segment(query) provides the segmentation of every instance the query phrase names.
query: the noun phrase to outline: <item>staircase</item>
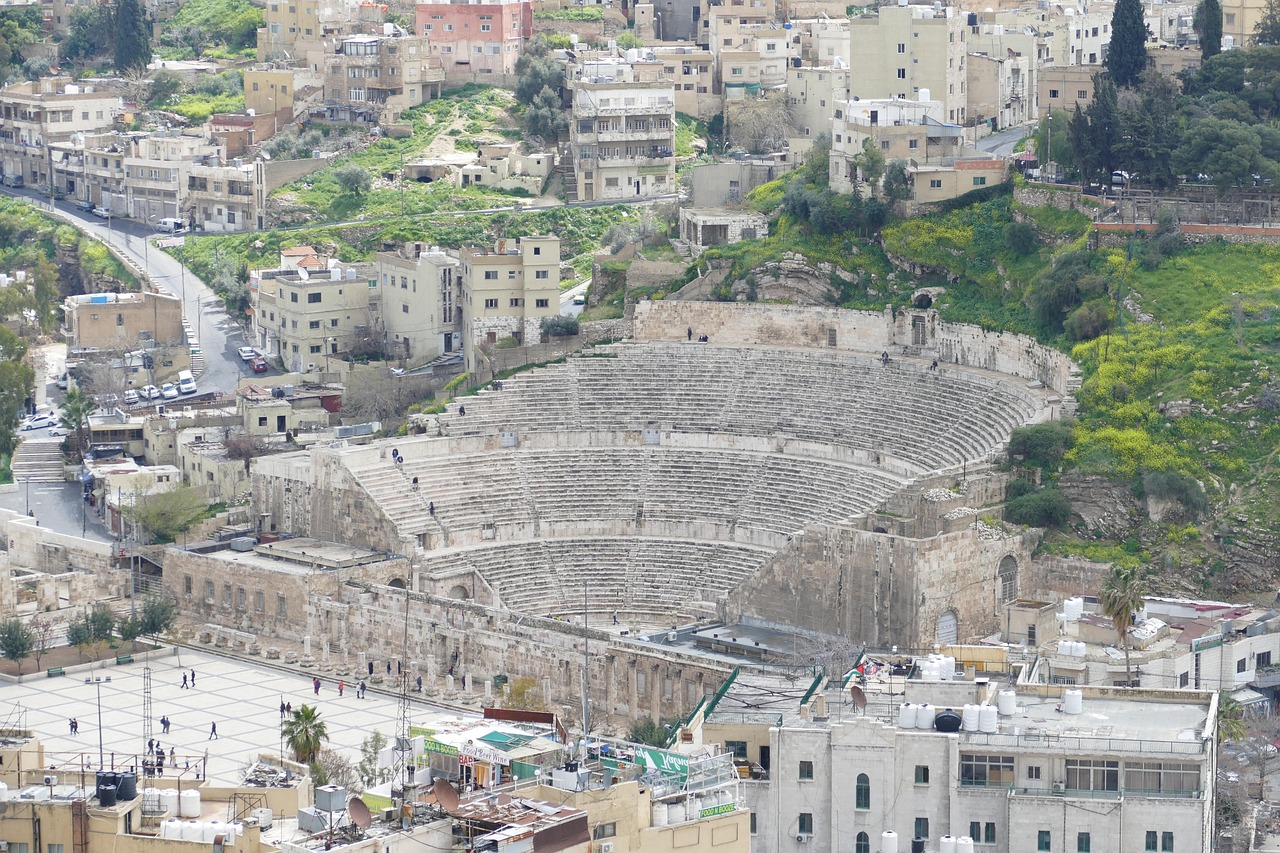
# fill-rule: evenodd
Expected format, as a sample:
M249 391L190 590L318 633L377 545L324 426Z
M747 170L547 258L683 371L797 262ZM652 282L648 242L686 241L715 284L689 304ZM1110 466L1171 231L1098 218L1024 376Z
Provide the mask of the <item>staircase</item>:
M36 482L64 482L64 463L61 448L62 439L42 436L38 438L23 437L11 461L11 469L15 482L27 481Z

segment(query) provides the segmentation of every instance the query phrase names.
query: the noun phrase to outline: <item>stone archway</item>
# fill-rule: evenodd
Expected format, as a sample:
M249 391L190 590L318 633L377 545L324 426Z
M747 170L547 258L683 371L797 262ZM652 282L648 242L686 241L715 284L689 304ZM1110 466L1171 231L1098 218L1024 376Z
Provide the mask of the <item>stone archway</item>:
M448 594L448 598L456 600L467 600L471 598L470 590L465 586L461 584L457 584L452 587Z
M395 589L403 590L407 589L407 581L403 578L393 578L388 582L388 586Z
M935 642L941 646L952 645L958 642L958 617L954 610L949 609L941 614L936 621L935 632Z
M1004 605L1018 598L1018 560L1012 555L1007 555L1000 560L997 571L998 604Z

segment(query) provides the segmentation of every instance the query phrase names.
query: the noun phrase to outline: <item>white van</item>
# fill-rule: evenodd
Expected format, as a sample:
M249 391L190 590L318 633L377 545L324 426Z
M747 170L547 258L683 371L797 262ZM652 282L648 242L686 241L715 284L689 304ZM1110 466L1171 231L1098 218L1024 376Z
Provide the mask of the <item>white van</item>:
M180 394L193 394L197 392L197 386L193 374L189 371L185 370L178 373L178 389Z
M184 233L187 229L187 225L186 221L180 218L161 218L157 224L157 230L164 233L175 234L179 234Z

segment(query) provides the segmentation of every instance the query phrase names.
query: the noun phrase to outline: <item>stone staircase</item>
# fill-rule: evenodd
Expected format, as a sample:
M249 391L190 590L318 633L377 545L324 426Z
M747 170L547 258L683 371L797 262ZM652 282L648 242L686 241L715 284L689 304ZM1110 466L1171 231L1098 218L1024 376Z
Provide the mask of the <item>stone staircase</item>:
M36 438L23 437L11 461L11 468L15 481L48 482L64 482L64 464L60 438L42 437Z

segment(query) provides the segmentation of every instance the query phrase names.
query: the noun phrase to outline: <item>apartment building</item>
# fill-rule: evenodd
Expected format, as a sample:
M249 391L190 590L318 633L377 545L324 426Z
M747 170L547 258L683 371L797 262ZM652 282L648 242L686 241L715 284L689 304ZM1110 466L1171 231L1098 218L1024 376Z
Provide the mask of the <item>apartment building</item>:
M264 8L265 25L257 31L257 49L259 61L283 57L287 54L295 58L302 56L307 45L319 42L324 33L322 18L325 12L319 0L268 0Z
M730 23L744 25L763 24L777 20L777 0L698 0L699 8L692 12L696 29L698 33L694 40L698 45L718 54L718 48L723 42L717 42L716 28L721 28ZM718 23L714 20L717 15L725 19Z
M324 97L327 114L330 121L377 123L397 120L403 111L439 95L445 76L440 60L430 55L430 41L427 37L392 34L396 26L387 23L385 35L349 35L336 40L332 52L324 57Z
M881 7L875 12L850 20L850 61L858 73L850 77L850 96L862 99L927 99L926 92L944 104L944 121L962 124L967 122L966 63L968 29L966 16L955 8L905 4Z
M465 247L460 250L461 301L458 320L462 327L464 357L467 371L474 370L485 363L479 347L495 345L502 339L512 337L523 343L540 341L542 318L559 316L560 239L553 236L530 236L516 240L498 239L493 247Z
M963 130L960 126L941 121L944 105L936 100L889 100L845 101L836 110L837 117L831 120L830 180L832 189L838 192L853 192L861 178L856 165L868 139L879 149L887 162L903 160L914 166L938 166L951 163L961 150Z
M832 118L842 119L844 105L849 97L850 74L849 69L831 65L816 66L793 66L787 70L787 98L793 121L794 136L812 138L829 131Z
M1263 0L1225 0L1222 4L1223 16L1223 47L1245 47L1252 44L1256 27L1266 13L1268 3Z
M334 358L343 359L370 338L371 329L369 293L378 286L373 267L367 264L346 265L331 259L322 270L309 271L304 265L294 269L258 270L253 273L254 330L256 346L270 356L280 356L290 372L309 372L322 369Z
M1072 114L1078 104L1083 110L1092 103L1094 95L1093 77L1098 72L1095 68L1076 66L1041 67L1036 73L1037 105L1037 117L1041 119L1053 112L1064 111Z
M407 243L397 250L376 253L373 263L377 286L369 289L369 316L374 338L383 341L383 352L389 357L403 359L409 368L424 364L441 355L462 349L460 304L461 296L460 260L439 248L418 243Z
M932 679L877 676L857 690L860 702L850 700L849 684L828 683L823 675L800 681L762 674L739 675L721 689L683 734L695 743L723 744L752 777L743 783L744 799L752 814L752 848L756 853L870 851L907 848L907 839L921 839L925 849L975 849L997 853L1032 851L1200 851L1210 849L1214 814L1216 694L1151 690L1134 695L1124 690L1044 686L1002 690L981 674L948 672Z
M68 296L64 303L65 332L70 350L134 350L150 344L168 345L181 344L185 339L182 318L182 305L179 297L165 293L145 291L133 293L103 293Z
M123 108L119 95L98 91L92 86L74 85L69 77L46 77L39 80L14 83L0 89L0 172L7 176L21 176L27 185L49 187L55 165L52 158L57 144L71 142L74 136L109 131ZM57 187L75 197L79 181L72 178L69 186Z
M758 96L768 91L783 88L787 82L787 69L792 55L799 53L792 49L788 31L778 24L753 18L717 14L712 18L713 52L716 56L717 83L721 88L726 101Z
M188 188L185 212L200 230L222 232L248 231L263 227L261 211L265 205L265 193L258 167L235 158L228 165L217 159L210 159L201 164L192 164L188 177Z
M835 65L838 57L844 63L844 67L849 68L850 52L849 22L847 18L819 18L817 19L792 20L792 44L799 47L797 54L805 65Z
M656 60L663 63L665 73L673 82L675 111L707 120L722 111L722 105L715 72L715 58L709 49L688 45L656 45L651 49Z
M663 64L655 61L602 60L573 67L575 76L567 81L572 95L570 138L577 201L654 197L675 191L675 83L665 74Z
M416 33L429 39L432 56L440 60L444 72L450 80L478 80L491 75L514 75L516 62L526 42L533 35L533 3L529 0L500 3L431 2L417 4L415 14Z
M1003 51L983 52L971 52L967 59L966 79L968 98L967 113L974 124L987 123L993 132L1027 123L1035 118L1035 68L1031 58L1006 47Z

